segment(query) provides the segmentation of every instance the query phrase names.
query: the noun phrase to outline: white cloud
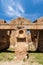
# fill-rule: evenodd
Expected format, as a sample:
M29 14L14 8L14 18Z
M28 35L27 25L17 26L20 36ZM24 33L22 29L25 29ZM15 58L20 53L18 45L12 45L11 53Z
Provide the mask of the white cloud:
M36 4L43 2L43 0L32 0L33 3Z
M10 7L8 11L6 11L6 14L10 16L11 17L17 16L21 16L21 13L18 11L14 9L10 6L11 8Z
M9 6L8 5L8 10L11 11L15 10L12 8L14 7Z
M11 5L9 6L8 7L8 11L7 9L6 14L8 14L10 16L22 16L22 15L24 12L24 10L20 4L19 5L21 6L15 6L15 7L14 9Z
M26 14L24 8L20 2L18 0L18 2L15 0L9 0L11 1L7 0L2 0L2 3L1 3L3 11L6 16L8 16L8 18L12 19L10 18L22 17L20 16L27 18L28 18L33 21L34 20L38 18L38 16L41 16L39 15L41 14L37 13ZM34 4L35 3L38 3L43 0L32 0Z
M7 16L12 17L17 16L18 17L23 16L21 15L25 13L23 6L22 5L22 4L13 0L12 0L9 2L9 0L8 1L6 0L5 1L4 3L4 0L2 0L2 2L3 10L6 15ZM5 5L6 5L6 6L5 7Z
M17 4L17 8L23 13L24 13L24 11L23 7L19 4Z
M8 9L9 10L7 13L8 15L13 16L13 17L16 16L16 17L20 17L21 15L23 17L29 18L30 20L34 21L35 20L40 16L40 13L31 13L31 14L27 14L24 12L24 10L22 11L23 10L18 8L18 6L17 6L17 9L15 9L13 7L9 6L8 8L10 9ZM21 13L21 12L23 12ZM21 12L20 11L21 11ZM23 14L22 13L23 13Z

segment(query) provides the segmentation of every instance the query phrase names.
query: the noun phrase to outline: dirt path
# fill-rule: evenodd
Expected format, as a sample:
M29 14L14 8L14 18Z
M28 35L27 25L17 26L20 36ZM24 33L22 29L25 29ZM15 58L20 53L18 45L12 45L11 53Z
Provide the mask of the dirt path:
M20 61L5 61L7 62L3 61L5 62L0 62L0 65L43 65L35 62L32 63L27 61L26 62Z

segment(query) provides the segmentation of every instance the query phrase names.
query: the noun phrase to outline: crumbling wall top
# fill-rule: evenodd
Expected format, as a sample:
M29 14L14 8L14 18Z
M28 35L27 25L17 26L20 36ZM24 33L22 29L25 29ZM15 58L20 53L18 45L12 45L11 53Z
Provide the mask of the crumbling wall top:
M10 24L26 24L33 23L31 21L25 18L23 18L19 17L19 18L12 20L11 20Z
M33 22L36 23L43 23L43 17L41 17L37 19Z
M3 24L7 22L4 20L0 20L0 24Z

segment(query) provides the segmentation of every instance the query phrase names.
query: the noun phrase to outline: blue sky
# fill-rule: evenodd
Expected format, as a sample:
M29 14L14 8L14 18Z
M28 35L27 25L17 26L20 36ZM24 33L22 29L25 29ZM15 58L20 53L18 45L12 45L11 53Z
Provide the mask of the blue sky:
M0 19L5 19L3 20L10 21L12 19L14 19L18 17L24 17L30 19L32 21L33 21L42 16L43 16L43 0L0 0Z

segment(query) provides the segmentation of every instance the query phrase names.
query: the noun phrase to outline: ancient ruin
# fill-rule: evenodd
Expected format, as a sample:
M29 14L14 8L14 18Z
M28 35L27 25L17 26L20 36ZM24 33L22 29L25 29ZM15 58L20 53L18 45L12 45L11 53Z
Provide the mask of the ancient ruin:
M4 50L10 47L14 48L15 53L18 54L18 52L21 56L22 54L26 55L27 51L34 51L38 50L43 52L43 17L42 17L38 19L33 22L33 23L29 20L25 18L18 18L13 20L12 19L10 23L6 23L6 21L2 20L0 20L0 51L3 50ZM24 56L23 55L23 57L24 57Z

